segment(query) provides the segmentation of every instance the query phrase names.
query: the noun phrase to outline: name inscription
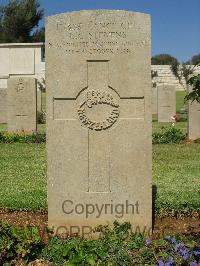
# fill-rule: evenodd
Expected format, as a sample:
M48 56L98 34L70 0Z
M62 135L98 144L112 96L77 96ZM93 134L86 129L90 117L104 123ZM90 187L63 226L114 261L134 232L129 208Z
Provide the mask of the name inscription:
M129 54L134 53L136 48L144 47L149 45L149 39L145 39L130 41L130 31L137 31L137 26L132 22L127 21L121 22L115 22L111 21L107 22L95 21L90 21L86 23L68 23L61 20L55 24L56 29L62 37L61 39L53 42L54 43L49 42L49 48L53 47L58 49L62 49L68 55L84 54L89 55L100 55L125 54Z

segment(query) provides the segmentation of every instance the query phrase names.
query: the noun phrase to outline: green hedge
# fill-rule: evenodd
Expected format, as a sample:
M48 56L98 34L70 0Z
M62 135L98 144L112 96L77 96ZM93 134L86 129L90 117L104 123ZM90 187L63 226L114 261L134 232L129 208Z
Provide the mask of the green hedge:
M18 133L11 132L7 132L3 131L5 132L0 132L0 143L17 143L15 142L22 143L45 143L46 141L46 133L42 132L35 132L29 133L22 131L24 132L16 132ZM170 127L162 127L161 131L157 132L154 132L152 136L152 143L155 144L179 143L186 138L186 136L182 131L182 130L172 126Z
M186 134L183 133L182 130L173 126L169 127L162 127L161 131L157 132L154 132L152 136L152 143L155 144L164 144L175 143L179 143L185 139L186 138Z
M0 132L0 143L17 143L15 142L22 143L42 143L46 142L46 133L36 132L29 133L25 132L21 131L23 132L13 133L15 132Z

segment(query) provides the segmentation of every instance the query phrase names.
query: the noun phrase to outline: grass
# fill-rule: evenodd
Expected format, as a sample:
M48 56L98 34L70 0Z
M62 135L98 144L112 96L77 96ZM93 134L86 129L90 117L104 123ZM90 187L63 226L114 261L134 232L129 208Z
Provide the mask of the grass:
M176 91L176 112L179 113L181 108L185 105L184 100L185 95L186 97L186 92L184 91Z
M157 189L156 210L161 210L161 209L170 211L174 210L178 211L189 212L196 210L200 211L200 178L199 180L200 166L199 162L200 156L200 144L186 144L182 145L179 144L175 145L153 145L153 183L156 185Z
M7 129L7 124L0 124L0 131L6 131Z
M42 110L46 110L46 93L44 92L42 92L41 98Z
M47 207L46 174L46 168L45 145L43 144L38 145L34 144L23 144L17 143L15 144L0 144L0 180L1 184L0 189L0 207L3 207L13 209L31 209L38 210L43 209Z
M39 210L47 208L46 165L45 144L23 144L17 143L15 144L0 144L0 178L1 182L0 191L0 207L12 209ZM200 144L180 145L153 145L153 184L157 187L156 202L156 207L157 211L163 210L171 211L173 210L190 212L194 210L200 210L200 183L199 179L200 167L199 161L200 155Z

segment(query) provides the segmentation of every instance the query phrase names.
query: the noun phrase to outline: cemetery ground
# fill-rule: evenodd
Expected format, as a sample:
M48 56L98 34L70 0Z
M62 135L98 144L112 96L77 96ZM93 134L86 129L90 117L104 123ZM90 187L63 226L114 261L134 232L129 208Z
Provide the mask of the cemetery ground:
M200 166L199 162L200 154L200 144L196 143L192 144L175 144L153 145L153 179L155 202L155 209L157 214L164 215L168 213L172 216L176 214L190 214L195 217L200 209L199 202L200 198L199 191L199 178ZM15 143L11 144L0 144L0 156L1 168L0 177L1 181L0 198L0 207L13 210L24 210L43 211L47 209L47 191L46 184L47 180L46 173L46 163L45 144L36 144Z
M47 191L46 158L45 143L0 143L0 178L1 182L0 191L0 220L12 228L0 226L1 234L5 233L14 239L16 247L12 247L12 252L18 254L18 258L23 258L26 262L40 258L44 259L29 265L65 265L65 260L73 262L67 265L98 265L96 260L96 255L102 263L101 265L165 265L158 261L163 261L167 262L171 259L179 261L184 259L177 254L172 254L166 250L170 248L176 248L176 244L185 243L185 249L192 249L189 251L190 261L197 261L199 257L200 222L199 218L200 210L200 201L199 180L200 166L199 162L200 154L200 143L182 142L178 144L163 144L153 145L153 192L154 232L152 240L148 240L144 242L147 236L144 239L139 236L134 238L127 234L128 225L115 225L114 230L108 229L105 234L105 239L95 242L89 241L81 242L81 240L74 238L67 240L69 242L62 242L56 238L52 238L47 247L43 247L42 255L38 257L33 251L38 245L42 245L38 237L37 232L29 232L31 236L28 244L22 237L28 233L23 231L26 226L34 226L38 228L42 239L46 244L49 240L49 235L44 229L47 225ZM153 121L153 132L162 132L163 126L171 129L171 123L160 123ZM182 108L183 104L184 93L179 91L177 99L177 113ZM186 131L187 121L177 122L174 128L179 128L184 134ZM68 249L69 254L64 257L62 250L65 244ZM22 228L19 235L13 233L13 226L16 228ZM45 133L45 125L39 125L39 130ZM0 125L0 131L6 131L6 125ZM165 235L170 235L176 237L167 239L161 238ZM189 263L181 264L176 263L167 265L190 265ZM120 232L128 236L122 240ZM116 251L109 253L109 248L114 249ZM74 254L74 258L70 258L70 254ZM112 264L106 264L110 259ZM20 241L24 241L22 247ZM2 259L0 255L0 265ZM122 263L117 264L116 261ZM50 264L50 261L55 264Z
M199 264L177 264L184 259L178 252L174 253L168 252L171 248L176 249L178 245L185 245L185 250L189 250L188 261L197 261L199 257L200 222L199 217L200 206L199 181L200 166L199 162L200 154L200 144L196 143L180 144L165 144L153 145L153 190L155 219L153 236L150 240L145 236L139 234L131 235L127 224L115 225L113 230L105 228L105 236L99 240L90 240L84 241L76 237L63 240L54 237L44 229L47 227L47 188L45 144L34 144L18 143L6 144L0 143L0 178L1 182L0 193L0 221L10 226L0 225L0 242L4 248L1 236L9 238L12 244L6 243L7 250L12 251L13 257L9 258L2 258L6 261L14 260L14 265L81 265L162 265L160 261L167 262L172 259L178 263L165 265L197 265ZM65 264L66 260L73 263ZM103 264L97 264L100 260ZM170 234L171 238L166 239ZM33 227L39 230L31 229Z

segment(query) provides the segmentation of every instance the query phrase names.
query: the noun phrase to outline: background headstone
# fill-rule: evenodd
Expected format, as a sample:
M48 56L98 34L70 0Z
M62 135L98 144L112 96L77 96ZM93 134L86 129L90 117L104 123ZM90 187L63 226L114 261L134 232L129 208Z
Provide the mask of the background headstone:
M37 89L37 109L39 112L42 111L42 104L41 106L42 102L42 99L41 98L42 94L40 89L38 87Z
M157 89L158 89L158 122L171 122L172 120L172 116L176 115L176 92L174 86L168 85L159 85Z
M115 219L120 222L129 221L134 228L139 227L142 231L151 228L152 218L151 148L151 89L150 42L150 16L145 14L122 11L105 11L85 11L69 13L48 17L46 27L46 71L47 93L47 143L48 165L48 204L49 226L54 226L54 229L66 227L66 231L78 226L78 233L82 233L83 226L94 227L99 224L112 223ZM102 209L102 213L98 214L97 207Z
M200 138L200 103L198 103L195 101L193 102L189 101L188 104L188 138L192 140L194 140Z
M157 92L157 86L155 87L152 86L152 114L157 114L158 107L157 98L158 97Z
M8 108L7 106L8 131L22 131L20 130L29 131L35 131L37 128L36 118L37 116L37 94L36 79L34 78L18 77L8 78L7 104Z
M0 123L7 123L7 89L1 89L0 87Z

